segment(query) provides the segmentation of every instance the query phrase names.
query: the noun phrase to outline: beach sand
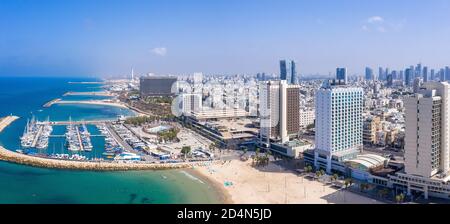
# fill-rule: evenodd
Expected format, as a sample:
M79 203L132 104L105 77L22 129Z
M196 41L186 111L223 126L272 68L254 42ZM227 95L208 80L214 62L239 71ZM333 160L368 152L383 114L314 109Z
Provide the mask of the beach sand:
M227 203L245 204L377 204L381 202L352 193L344 190L340 190L324 185L318 181L314 181L303 178L292 172L284 170L280 167L272 163L268 167L261 171L251 166L251 161L244 162L236 160L228 161L224 164L215 164L205 167L197 167L188 171L203 179L209 179L219 191L223 191L223 196ZM229 186L224 186L227 181Z

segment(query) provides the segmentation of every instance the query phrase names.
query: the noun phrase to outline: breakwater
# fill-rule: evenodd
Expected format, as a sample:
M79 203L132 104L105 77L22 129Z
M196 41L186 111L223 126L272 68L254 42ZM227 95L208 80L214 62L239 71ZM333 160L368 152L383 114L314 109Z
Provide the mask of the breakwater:
M8 126L13 122L18 119L20 118L16 116L6 116L8 117L0 118L0 132L1 132Z
M0 160L3 161L43 168L75 170L98 171L120 171L143 170L159 170L180 169L191 168L197 166L205 166L219 161L174 163L136 163L99 161L77 161L59 160L32 156L19 153L8 150L1 146L0 147Z

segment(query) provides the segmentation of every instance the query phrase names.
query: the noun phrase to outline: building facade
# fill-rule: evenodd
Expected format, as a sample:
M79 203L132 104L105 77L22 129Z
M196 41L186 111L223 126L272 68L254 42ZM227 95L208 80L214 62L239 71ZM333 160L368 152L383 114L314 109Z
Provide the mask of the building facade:
M354 158L362 149L363 143L363 120L362 116L363 104L363 88L351 87L343 85L330 85L322 88L317 91L315 101L316 121L315 125L316 129L315 142L316 146L315 153L315 166L318 168L323 168L330 173L332 169L331 165L333 160L341 161Z
M297 85L288 85L284 79L280 81L275 81L261 82L259 87L260 99L260 135L266 142L270 142L270 140L285 142L289 141L289 136L296 135L298 134L300 127L300 114L299 110L300 94L300 87Z
M140 97L155 96L170 96L174 95L177 79L176 77L164 76L149 76L145 77L141 77L140 80Z

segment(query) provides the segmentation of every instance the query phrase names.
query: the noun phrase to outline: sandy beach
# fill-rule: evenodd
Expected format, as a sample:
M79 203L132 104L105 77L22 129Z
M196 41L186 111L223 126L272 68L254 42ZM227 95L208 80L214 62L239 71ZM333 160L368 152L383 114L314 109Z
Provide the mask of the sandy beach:
M230 197L225 201L240 204L379 204L381 202L352 193L344 190L340 190L324 185L318 181L314 181L303 178L292 172L283 170L278 166L272 163L262 171L251 166L251 161L244 162L236 160L229 161L224 164L215 164L203 167L196 167L192 172L200 177L206 178L215 184L214 186L223 191L223 196Z

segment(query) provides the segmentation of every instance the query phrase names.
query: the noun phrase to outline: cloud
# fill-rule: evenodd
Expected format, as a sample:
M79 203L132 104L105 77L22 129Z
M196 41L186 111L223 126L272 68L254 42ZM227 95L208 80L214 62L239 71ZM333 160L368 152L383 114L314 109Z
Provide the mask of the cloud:
M382 23L384 22L384 18L383 18L379 16L371 16L373 17L369 17L367 20L367 23L373 24L378 23Z
M150 51L154 54L160 56L166 56L167 54L167 48L163 47L157 47L155 48L154 48Z
M406 19L400 20L395 21L387 20L380 16L373 16L363 20L361 27L361 31L362 30L366 32L377 32L381 33L394 32L399 32L403 29L405 24L406 24Z

